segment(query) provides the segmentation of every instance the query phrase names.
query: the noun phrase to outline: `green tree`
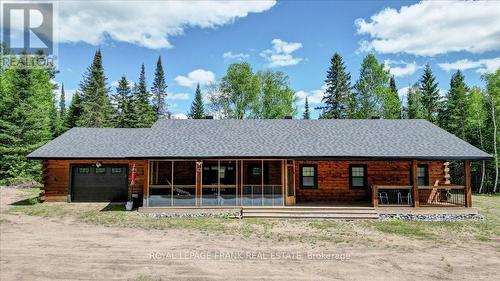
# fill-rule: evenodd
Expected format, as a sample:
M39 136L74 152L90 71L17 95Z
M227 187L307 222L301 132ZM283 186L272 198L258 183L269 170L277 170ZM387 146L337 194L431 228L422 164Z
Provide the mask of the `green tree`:
M488 112L486 122L486 127L490 129L487 131L488 147L488 151L492 153L495 159L493 160L494 166L492 169L494 171L493 176L493 183L491 191L496 192L498 188L499 168L499 160L498 147L499 137L498 126L500 119L500 68L495 72L486 74L482 77L486 82L486 89L485 93L486 97L486 105Z
M384 64L379 64L374 55L370 54L364 58L361 67L360 76L354 87L355 91L356 109L354 116L356 118L362 119L369 118L373 116L383 116L384 112L384 103L387 97L388 92L390 92L389 87L389 73L384 68Z
M421 101L424 109L425 119L437 124L438 118L438 114L441 108L441 98L439 92L438 83L435 81L436 79L429 64L427 64L424 69L424 72L420 80Z
M252 117L262 119L274 119L283 118L287 116L294 116L296 113L296 109L294 105L296 101L295 92L290 88L288 76L282 72L278 71L276 72L267 70L265 71L261 71L256 74L258 80L259 88L257 99L254 101Z
M418 84L415 84L410 87L409 87L407 95L407 102L408 102L406 111L407 113L407 118L412 119L422 119L425 117L425 113L424 108L423 109L421 98L422 100L421 92L419 87Z
M115 111L112 105L108 94L110 91L106 84L107 79L104 73L101 51L98 49L95 54L92 64L89 67L84 75L79 88L81 95L82 113L76 124L81 127L111 127L113 124L114 115Z
M60 125L59 128L58 135L64 133L67 129L65 120L66 120L67 113L66 106L66 99L65 95L64 84L62 84L61 87L61 91L59 101L59 113L58 111Z
M305 100L303 116L303 119L307 120L310 119L310 112L308 100L308 97L306 96Z
M142 64L140 73L139 82L135 88L134 86L134 91L135 111L137 114L137 120L136 127L150 127L157 120L157 116L155 111L153 107L150 103L151 93L147 89L145 74L145 69L144 64Z
M54 72L49 68L38 66L32 60L39 60L41 55L33 57L25 53L18 57L10 67L2 68L0 81L2 101L0 102L1 124L0 148L1 162L0 181L7 182L13 178L28 178L39 179L40 161L28 161L24 156L44 144L54 136L54 125L55 99L54 92L55 86L51 81Z
M330 118L337 119L346 118L350 115L349 108L349 98L351 94L350 75L347 71L341 56L337 53L335 53L330 60L330 66L327 72L327 77L325 81L326 85L326 89L322 100L325 104L321 118Z
M203 119L205 116L205 112L203 99L199 83L198 83L196 88L195 95L194 99L191 105L190 111L188 114L189 117L193 119Z
M153 107L157 117L157 119L164 118L170 114L168 114L167 105L165 99L167 95L167 85L165 81L165 77L164 70L162 65L161 56L159 56L157 62L154 79L152 88L151 89L153 100Z
M469 92L468 100L467 105L468 107L466 111L468 115L467 120L468 135L467 139L470 143L483 150L486 150L484 142L484 136L485 132L488 128L485 127L487 117L488 113L487 111L486 102L483 91L478 87L472 87ZM482 163L473 164L478 166L481 171L481 179L479 185L480 186L476 188L479 193L483 192L483 188L485 183L486 177L486 170L487 168L485 159L480 162Z
M226 73L219 83L211 87L209 97L212 108L226 118L241 119L250 117L258 99L259 93L259 80L253 72L250 64L245 62L241 63L234 63L229 66Z
M394 77L395 76L391 76L389 89L385 89L386 96L385 96L383 112L383 117L386 119L398 119L402 117L401 111L402 105L400 100L398 94L396 83Z
M468 107L468 89L465 84L464 77L459 69L457 72L453 74L450 82L450 86L442 112L439 115L439 125L451 133L454 134L464 140L467 140L467 119L468 115L467 111Z
M78 120L80 119L83 112L83 107L81 95L77 90L73 95L70 105L67 112L66 117L64 121L65 127L69 129L70 128L76 127L77 125Z
M128 79L123 75L118 82L118 86L116 88L116 94L112 97L115 103L117 108L116 121L116 127L125 128L132 128L136 127L137 117L135 111L134 103L131 88L130 88Z

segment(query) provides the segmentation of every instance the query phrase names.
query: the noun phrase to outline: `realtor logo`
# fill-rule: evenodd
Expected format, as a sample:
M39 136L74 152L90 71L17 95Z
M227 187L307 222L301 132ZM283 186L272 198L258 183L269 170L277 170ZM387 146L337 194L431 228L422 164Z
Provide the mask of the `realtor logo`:
M2 4L2 40L10 53L16 55L26 52L33 55L42 51L46 55L54 55L53 30L54 25L53 8L53 3L36 3L6 3Z

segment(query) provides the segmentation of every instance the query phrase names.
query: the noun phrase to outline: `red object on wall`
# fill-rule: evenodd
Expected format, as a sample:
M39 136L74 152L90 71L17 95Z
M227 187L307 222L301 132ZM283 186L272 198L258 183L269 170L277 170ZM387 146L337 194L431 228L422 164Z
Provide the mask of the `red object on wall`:
M130 185L133 186L135 186L137 175L137 171L136 166L134 163L132 169L131 181Z

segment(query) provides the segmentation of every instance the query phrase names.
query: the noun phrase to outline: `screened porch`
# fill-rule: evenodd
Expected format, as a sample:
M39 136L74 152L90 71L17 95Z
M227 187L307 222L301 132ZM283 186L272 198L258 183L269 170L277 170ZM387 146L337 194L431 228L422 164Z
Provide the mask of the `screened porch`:
M284 206L284 184L286 180L283 172L284 166L284 160L268 160L264 159L256 160L211 159L207 160L149 160L149 184L147 188L147 198L146 203L148 207L220 207L243 206Z

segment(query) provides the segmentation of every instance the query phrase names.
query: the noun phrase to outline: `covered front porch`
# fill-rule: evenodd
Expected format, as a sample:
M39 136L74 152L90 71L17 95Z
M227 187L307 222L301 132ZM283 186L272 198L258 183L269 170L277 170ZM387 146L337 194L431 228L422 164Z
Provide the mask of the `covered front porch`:
M472 207L470 188L470 161L464 161L464 185L453 185L446 181L449 177L446 163L442 161L408 160L374 160L370 161L348 160L255 159L156 159L146 161L143 208L194 208L269 207L275 208L292 206L301 207L353 207L382 207L397 206L404 207L437 206Z

